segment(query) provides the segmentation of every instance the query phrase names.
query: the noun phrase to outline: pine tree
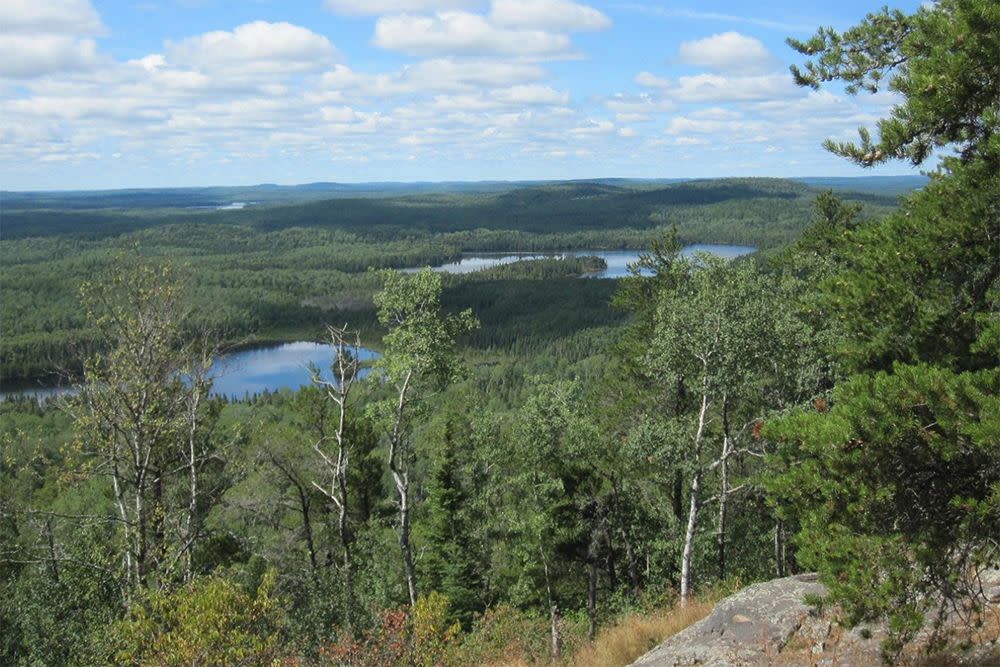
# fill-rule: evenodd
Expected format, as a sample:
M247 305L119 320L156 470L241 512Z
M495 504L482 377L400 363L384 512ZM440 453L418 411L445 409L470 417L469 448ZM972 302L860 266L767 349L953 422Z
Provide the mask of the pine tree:
M424 558L424 567L427 574L426 580L429 588L443 594L449 600L452 617L462 623L463 627L470 628L474 613L483 611L484 606L481 597L481 577L471 533L468 514L470 495L464 478L460 439L453 420L449 419L446 423L443 441L430 482L427 503L427 547Z
M883 656L889 663L922 626L930 610L939 622L951 604L979 608L984 600L977 572L996 564L995 539L1000 532L1000 341L1000 135L1000 5L990 0L941 0L910 15L883 10L842 34L824 28L810 41L789 43L814 58L804 70L792 69L800 84L814 86L833 80L845 81L850 91L879 90L884 84L905 97L879 125L877 139L862 129L860 145L826 142L830 150L865 166L896 158L922 164L935 149L954 148L958 155L944 158L928 187L905 200L900 210L883 220L846 231L837 269L818 285L816 301L843 334L835 351L852 377L835 387L832 404L818 403L764 429L781 444L768 485L784 517L800 522L799 563L817 570L852 622L886 620L890 629Z

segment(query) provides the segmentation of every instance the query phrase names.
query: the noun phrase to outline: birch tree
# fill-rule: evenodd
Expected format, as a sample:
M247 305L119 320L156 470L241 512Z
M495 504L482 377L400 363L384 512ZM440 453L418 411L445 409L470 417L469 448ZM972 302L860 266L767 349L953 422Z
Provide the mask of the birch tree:
M779 316L777 284L760 273L751 262L730 263L704 254L682 264L684 271L675 290L662 292L657 309L655 331L647 362L666 388L680 387L690 408L682 420L688 441L682 446L689 476L687 521L684 530L680 585L682 603L688 600L692 592L694 551L706 503L711 500L718 502L717 539L719 574L724 576L726 564L726 525L731 495L743 487L731 484L730 467L735 457L760 453L747 444L758 417L767 407L763 387L773 373L783 343L775 323ZM706 497L707 475L717 475L717 493L714 498Z
M391 271L381 272L384 288L374 296L379 322L388 330L383 339L383 356L374 364L381 381L393 388L393 397L372 406L384 430L387 443L387 465L395 488L399 525L399 540L409 601L412 606L417 600L417 584L411 535L412 505L410 472L415 458L413 428L424 412L426 399L455 379L461 367L455 350L457 337L479 325L469 309L455 315L443 313L440 301L442 286L441 277L428 268L415 275L406 275Z
M93 470L109 478L119 529L123 589L128 601L136 590L158 587L164 580L192 577L192 551L201 534L201 520L213 495L200 478L204 467L216 459L207 448L206 402L212 383L206 372L212 356L187 338L183 325L179 286L169 267L151 265L123 252L111 273L101 282L87 283L81 288L88 317L101 336L103 352L86 360L80 396L74 407L77 438L83 451L93 455Z
M360 354L361 346L359 333L349 331L344 327L327 326L329 338L334 351L332 367L334 376L331 381L324 380L317 369L312 369L312 382L322 390L325 398L334 405L333 423L328 425L322 417L316 421L319 438L313 446L327 470L329 481L325 484L311 482L334 506L337 519L337 531L341 547L341 563L349 588L351 584L352 556L351 550L352 540L349 523L349 475L352 450L348 435L348 402L361 367Z

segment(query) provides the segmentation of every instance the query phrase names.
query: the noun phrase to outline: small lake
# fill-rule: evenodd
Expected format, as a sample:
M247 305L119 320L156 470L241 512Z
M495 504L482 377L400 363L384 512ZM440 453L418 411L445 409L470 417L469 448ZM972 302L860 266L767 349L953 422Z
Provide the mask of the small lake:
M247 349L224 355L215 361L210 371L214 378L212 394L216 396L225 396L231 399L239 399L245 396L284 389L296 390L311 383L310 364L319 367L323 380L332 381L333 377L331 367L335 357L335 349L329 344L302 341L272 346ZM359 353L361 361L368 361L377 357L378 353L362 347Z
M607 265L606 270L587 275L588 278L615 279L628 275L627 266L637 261L641 250L608 250L578 249L556 253L477 253L464 256L458 261L431 267L436 272L463 274L524 260L548 258L563 258L569 256L595 256L604 259ZM757 249L752 246L717 244L693 244L683 248L681 254L687 258L698 252L704 252L728 259L734 258L752 253ZM419 266L401 270L406 273L420 271Z
M250 395L287 389L296 390L311 383L309 364L317 366L325 380L332 380L331 366L335 356L334 348L328 344L302 341L247 349L220 356L212 365L209 373L214 377L212 396L223 396L236 401ZM41 403L56 397L73 393L74 389L67 387L24 387L0 392L0 400L11 398L31 398ZM362 348L360 354L361 361L368 361L378 356L377 352Z

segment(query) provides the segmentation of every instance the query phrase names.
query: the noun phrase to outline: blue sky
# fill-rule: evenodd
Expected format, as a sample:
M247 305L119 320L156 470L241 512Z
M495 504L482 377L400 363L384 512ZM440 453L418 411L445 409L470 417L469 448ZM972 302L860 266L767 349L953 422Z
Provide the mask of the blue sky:
M783 43L786 36L807 37L821 24L845 30L881 4L868 2L617 1L580 3L569 0L142 0L115 2L80 0L5 0L0 7L0 188L9 190L121 188L274 183L636 177L799 176L915 173L902 163L864 171L821 150L823 138L852 139L860 125L870 126L898 100L889 92L851 97L835 86L816 91L794 87L787 66L802 59ZM894 5L911 12L919 5L911 0Z

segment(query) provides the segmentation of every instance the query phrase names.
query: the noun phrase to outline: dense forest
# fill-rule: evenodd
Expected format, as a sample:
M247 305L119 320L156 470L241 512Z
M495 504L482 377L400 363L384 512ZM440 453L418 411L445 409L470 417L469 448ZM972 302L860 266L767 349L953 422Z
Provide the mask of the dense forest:
M4 335L0 345L0 375L9 382L34 380L56 371L78 373L86 353L94 349L97 334L79 306L78 285L112 265L117 250L136 246L144 256L172 263L187 286L185 298L193 314L190 326L211 331L225 343L317 337L327 322L348 322L377 335L372 297L378 284L367 268L400 268L438 264L459 258L463 252L551 252L572 249L641 249L675 228L680 242L719 242L774 248L795 238L809 220L817 190L789 181L773 179L734 179L662 185L547 184L479 194L444 193L375 198L349 198L232 210L141 208L79 208L74 200L60 208L35 208L17 200L4 205L0 287L4 294ZM509 329L516 317L533 323L516 338L526 342L574 332L567 319L588 325L617 323L622 317L607 307L611 286L577 281L553 281L554 271L568 278L576 267L567 262L544 273L537 263L489 275L495 283L453 277L444 288L446 306L470 305L486 325L470 336L477 347L515 344ZM865 217L875 218L896 206L896 194L854 193L845 197L863 204Z
M866 167L894 159L938 166L923 187L897 199L896 185L854 193L777 179L519 184L354 193L332 198L267 199L239 210L179 209L171 198L122 195L106 207L83 196L25 195L4 203L1 276L3 384L67 373L80 392L44 403L0 401L0 663L19 665L304 665L625 664L663 636L654 631L609 655L614 629L655 617L694 620L715 596L751 581L816 570L846 623L888 622L883 654L889 665L925 624L958 607L973 624L985 602L977 573L1000 564L1000 95L1000 10L989 0L943 0L908 14L883 9L844 33L826 29L792 46L812 59L793 74L801 86L841 82L856 90L894 89L904 100L855 144L828 142L827 149ZM302 338L334 345L333 379L237 401L212 396L211 360L232 345ZM619 280L581 280L601 262L589 256L527 260L464 275L394 270L441 263L473 251L553 251L579 249L644 248L630 275ZM681 253L692 242L743 243L761 250L738 260ZM363 363L361 346L380 351Z

